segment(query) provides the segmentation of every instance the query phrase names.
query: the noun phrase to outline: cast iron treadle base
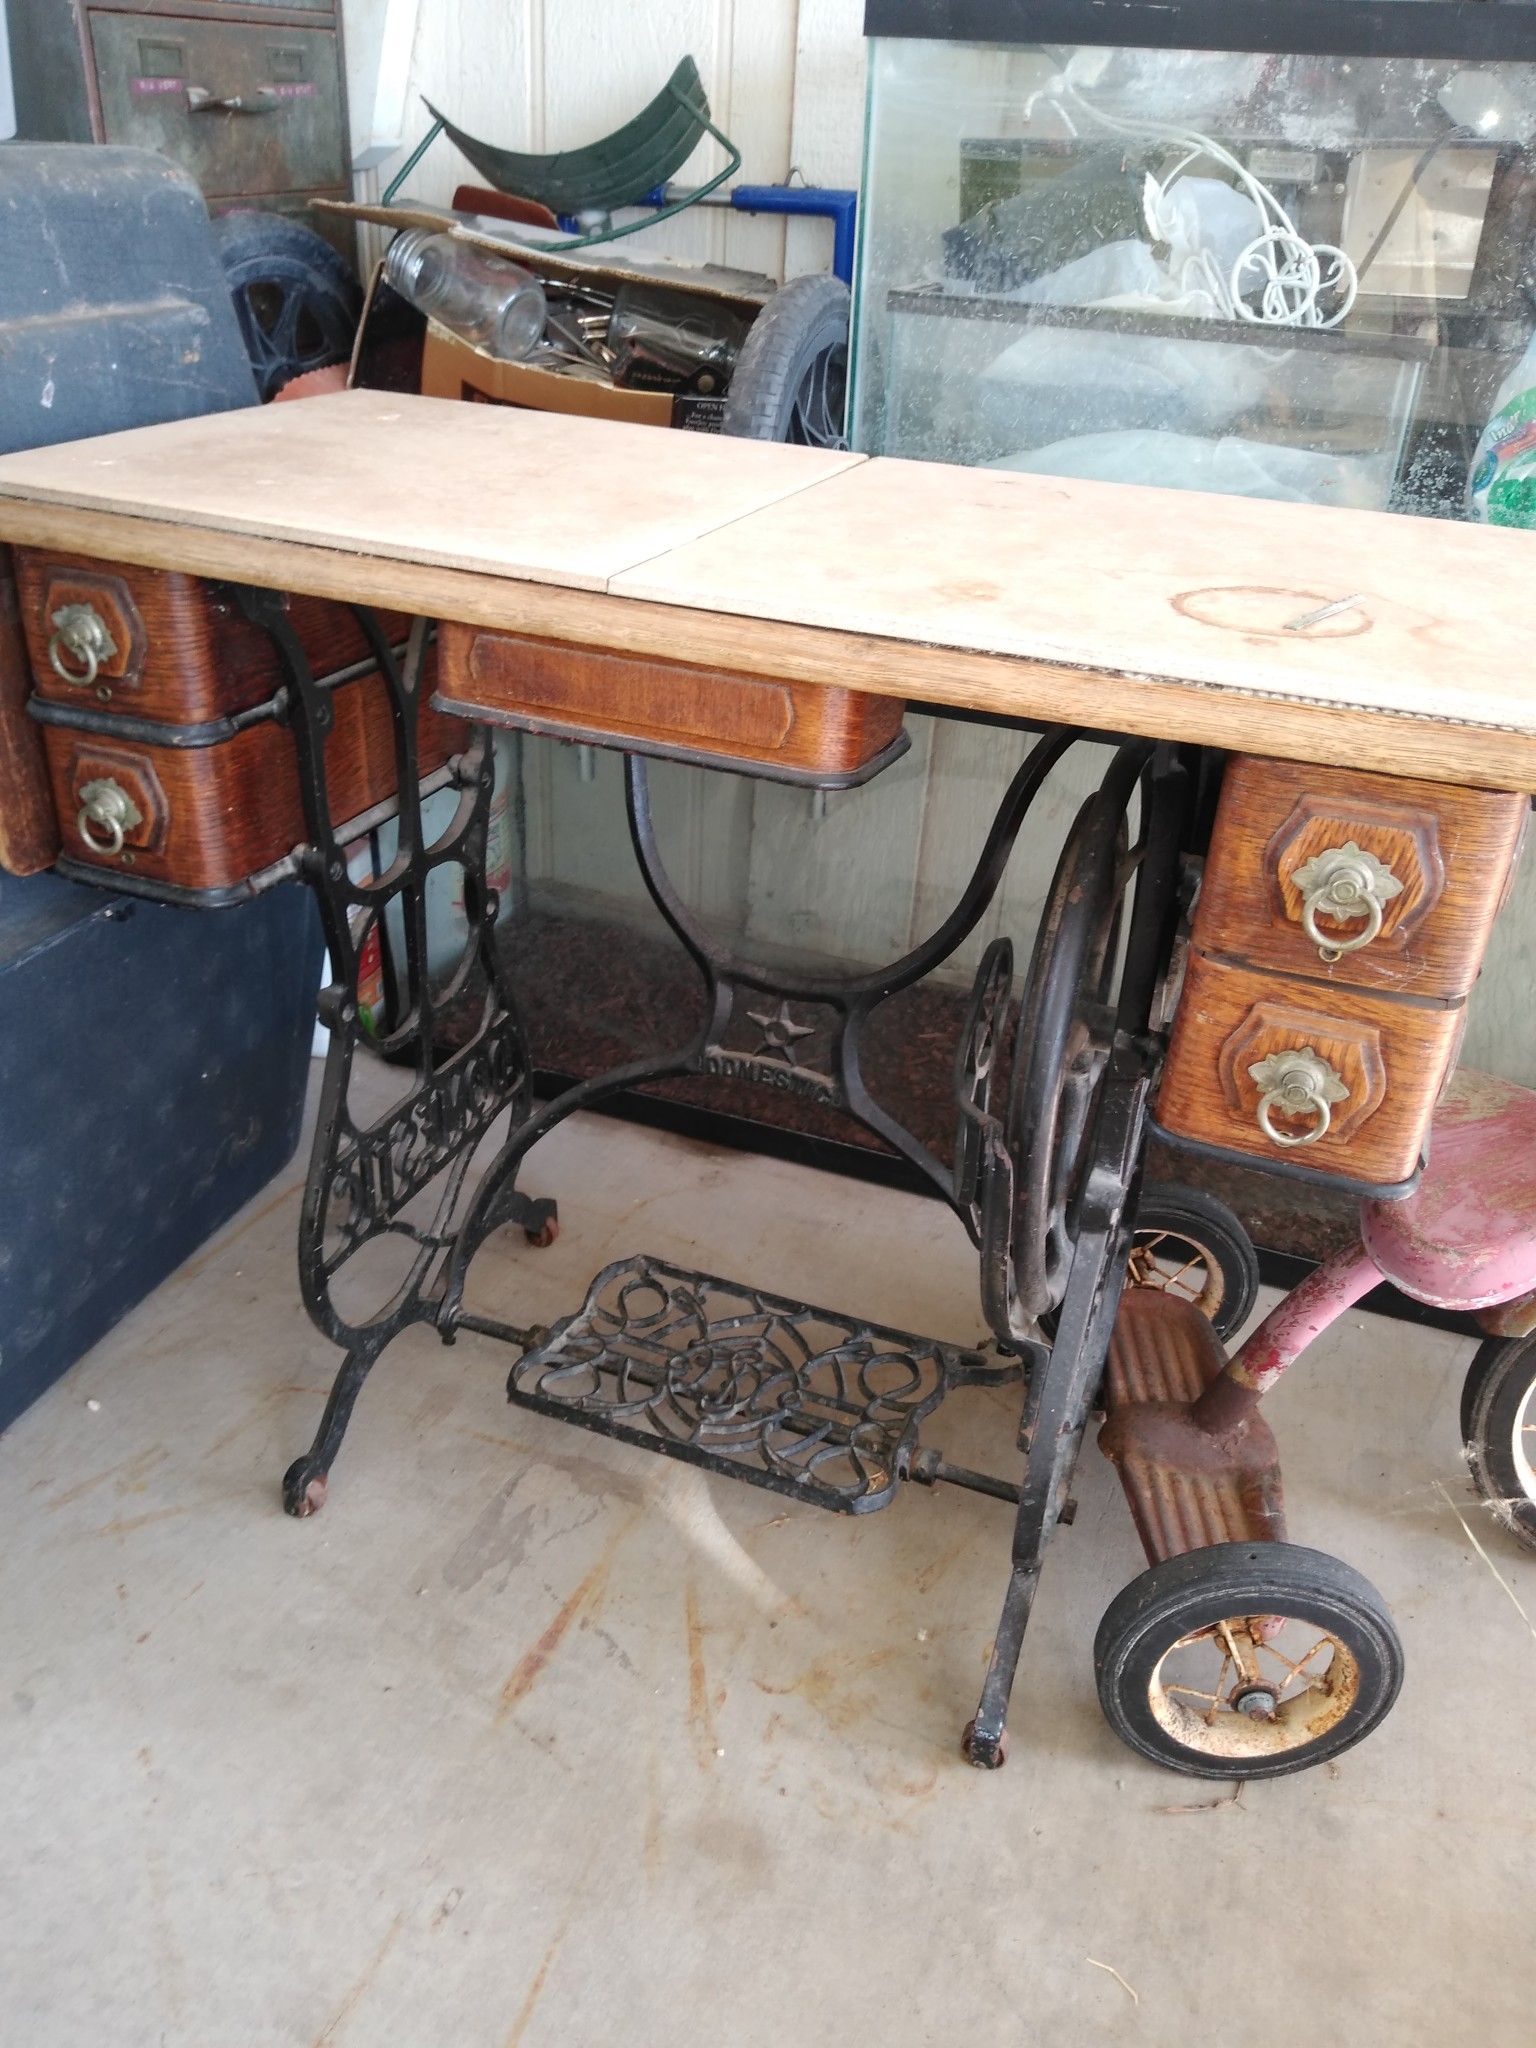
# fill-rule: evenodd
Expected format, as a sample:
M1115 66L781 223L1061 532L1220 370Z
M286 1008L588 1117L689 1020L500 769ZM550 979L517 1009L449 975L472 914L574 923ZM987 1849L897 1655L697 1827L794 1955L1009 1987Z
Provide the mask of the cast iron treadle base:
M507 1393L515 1402L650 1449L685 1459L834 1511L865 1514L887 1504L913 1461L919 1426L954 1386L1016 1381L1018 1363L878 1326L640 1255L615 1262L596 1276L581 1311L561 1322L511 1370Z

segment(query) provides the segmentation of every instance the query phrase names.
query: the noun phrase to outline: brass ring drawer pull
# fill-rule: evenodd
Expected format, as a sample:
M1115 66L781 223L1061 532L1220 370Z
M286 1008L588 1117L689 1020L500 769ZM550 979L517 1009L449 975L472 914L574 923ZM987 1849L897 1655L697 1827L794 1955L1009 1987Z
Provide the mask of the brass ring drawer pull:
M142 824L142 813L127 792L114 780L107 778L90 781L80 790L81 806L77 814L76 824L80 837L91 850L102 856L115 857L123 852L126 834ZM95 829L100 829L106 836L98 840Z
M1381 933L1387 903L1403 891L1403 884L1382 861L1351 840L1342 846L1325 849L1296 869L1292 882L1303 895L1301 922L1307 936L1317 947L1320 958L1328 965L1371 944ZM1347 938L1326 936L1316 923L1320 913L1338 924L1365 918L1364 930Z
M70 685L86 688L95 682L102 664L114 658L118 651L115 640L101 615L89 603L69 603L50 615L52 629L47 648L49 663L56 675Z
M1340 1074L1311 1046L1275 1053L1249 1067L1249 1074L1261 1091L1257 1109L1257 1121L1266 1138L1279 1147L1287 1148L1318 1143L1330 1129L1334 1104L1348 1099L1349 1091ZM1311 1116L1310 1128L1291 1135L1276 1128L1272 1114L1277 1110L1287 1117Z

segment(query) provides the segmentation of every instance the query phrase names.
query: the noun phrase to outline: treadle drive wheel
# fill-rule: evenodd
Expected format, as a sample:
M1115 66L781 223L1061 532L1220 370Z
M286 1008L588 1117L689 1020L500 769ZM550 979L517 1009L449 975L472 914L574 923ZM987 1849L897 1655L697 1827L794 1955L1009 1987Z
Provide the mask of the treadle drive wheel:
M724 407L722 431L731 436L839 449L847 447L845 421L850 310L849 288L835 275L809 275L791 280L774 293L748 332L737 359Z
M1525 1547L1536 1552L1536 1333L1521 1339L1492 1339L1478 1347L1462 1392L1462 1429L1469 1469L1478 1491L1503 1526Z
M1354 1746L1387 1715L1400 1689L1404 1654L1394 1624L1380 1596L1363 1576L1335 1558L1297 1545L1238 1543L1190 1551L1154 1565L1123 1590L1106 1611L1095 1638L1094 1659L1100 1703L1112 1727L1130 1747L1154 1761L1194 1777L1233 1779L1276 1777L1307 1768Z
M1208 1193L1161 1181L1144 1185L1138 1204L1128 1271L1128 1284L1165 1289L1191 1301L1202 1311L1224 1342L1234 1337L1252 1312L1259 1286L1258 1258L1247 1232L1228 1206Z
M1109 1062L1114 1025L1113 993L1127 839L1124 811L1131 789L1117 803L1106 786L1087 799L1077 815L1055 872L1037 937L1015 1031L1006 1131L1014 1171L1010 1295L1027 1316L1043 1316L1060 1306L1076 1241L1074 1214L1101 1085Z
M978 1234L981 1228L981 1195L986 1163L987 1136L1001 1048L1012 1000L1013 948L1008 938L991 941L979 965L956 1053L953 1085L957 1108L954 1166L955 1201L969 1215Z
M993 1745L977 1741L975 1718L966 1725L963 1732L961 1747L965 1760L975 1768L989 1770L1001 1769L1008 1760L1010 1745L1008 1729L1004 1728Z
M307 1518L318 1512L325 1504L328 1488L328 1473L318 1469L306 1458L299 1458L285 1473L282 1486L284 1512L297 1518Z
M215 240L263 402L299 374L348 360L362 297L357 282L335 249L314 231L278 215L243 209L222 215L213 223Z

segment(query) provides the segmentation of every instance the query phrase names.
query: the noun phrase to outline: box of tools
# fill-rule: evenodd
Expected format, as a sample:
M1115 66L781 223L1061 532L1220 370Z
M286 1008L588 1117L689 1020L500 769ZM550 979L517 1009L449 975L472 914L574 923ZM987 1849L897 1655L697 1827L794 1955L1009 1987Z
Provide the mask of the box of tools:
M548 310L543 338L529 357L514 362L487 352L432 320L389 286L379 263L370 281L349 378L356 387L419 390L422 394L710 432L720 431L730 378L742 341L775 288L772 279L734 270L594 252L565 253L475 230L460 217L412 207L341 207L327 207L396 231L424 227L520 266L540 281Z

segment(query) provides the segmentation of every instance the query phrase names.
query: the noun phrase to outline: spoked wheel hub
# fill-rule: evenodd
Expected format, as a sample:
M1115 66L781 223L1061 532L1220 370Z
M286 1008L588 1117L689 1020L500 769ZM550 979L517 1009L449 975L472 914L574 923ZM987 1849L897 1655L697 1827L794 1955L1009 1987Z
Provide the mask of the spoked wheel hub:
M1159 1662L1148 1690L1154 1719L1180 1746L1214 1759L1279 1758L1316 1742L1350 1713L1359 1698L1359 1665L1341 1638L1308 1622L1281 1617L1237 1617L1182 1636Z
M1236 1215L1222 1202L1205 1192L1169 1183L1144 1185L1139 1201L1127 1276L1131 1286L1157 1289L1184 1298L1201 1312L1224 1341L1235 1337L1253 1310L1259 1283L1258 1259L1248 1233Z
M1222 1295L1221 1275L1211 1270L1199 1247L1164 1230L1138 1234L1128 1260L1128 1285L1154 1287L1186 1298L1210 1320L1220 1308Z

